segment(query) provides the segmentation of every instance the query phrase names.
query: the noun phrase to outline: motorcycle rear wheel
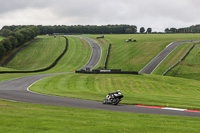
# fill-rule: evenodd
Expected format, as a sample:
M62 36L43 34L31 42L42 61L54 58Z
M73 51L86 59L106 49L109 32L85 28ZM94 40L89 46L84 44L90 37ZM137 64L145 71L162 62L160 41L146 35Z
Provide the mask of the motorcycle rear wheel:
M117 105L120 101L120 99L118 98L114 98L116 99L113 99L112 103L113 105Z

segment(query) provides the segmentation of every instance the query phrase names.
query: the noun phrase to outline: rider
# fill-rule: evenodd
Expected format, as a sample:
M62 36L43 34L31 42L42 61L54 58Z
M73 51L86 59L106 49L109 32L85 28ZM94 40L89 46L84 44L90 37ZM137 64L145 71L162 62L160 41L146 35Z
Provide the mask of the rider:
M108 95L106 96L109 101L111 98L114 98L114 94L118 94L121 95L121 94L120 90L115 91L117 92L108 93Z

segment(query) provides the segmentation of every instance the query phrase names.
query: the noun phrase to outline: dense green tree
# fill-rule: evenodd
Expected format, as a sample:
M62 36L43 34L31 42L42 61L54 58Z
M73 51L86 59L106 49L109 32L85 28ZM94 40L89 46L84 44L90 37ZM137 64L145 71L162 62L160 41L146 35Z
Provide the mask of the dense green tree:
M170 28L170 32L173 33L177 33L177 29L175 28Z
M12 49L11 40L10 42L9 38L6 38L2 40L4 48L6 49L6 52L8 52Z
M16 48L18 45L18 39L17 41L16 37L12 36L10 36L8 37L11 43L12 47L12 49Z
M10 35L11 33L12 35L12 31L8 29L2 29L0 32L0 36L6 37Z
M6 54L6 50L4 46L2 40L0 43L0 59Z
M140 28L140 33L144 33L145 32L145 28L143 27Z
M132 28L126 28L125 33L128 34L132 34L133 32Z
M148 27L147 32L149 35L152 31L152 29L150 28L149 29Z
M165 31L165 33L169 33L170 32L169 28L166 28Z
M21 31L17 31L16 33L15 31L15 36L18 41L18 45L16 46L19 46L23 44L24 42L24 35L19 32Z

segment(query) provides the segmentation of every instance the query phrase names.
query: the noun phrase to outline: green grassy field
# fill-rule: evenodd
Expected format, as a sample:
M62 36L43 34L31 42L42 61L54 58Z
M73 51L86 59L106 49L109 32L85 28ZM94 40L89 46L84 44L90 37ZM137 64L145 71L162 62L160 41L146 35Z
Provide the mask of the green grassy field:
M161 106L166 107L167 103L172 107L187 108L192 109L196 109L200 110L199 95L200 91L199 86L200 86L200 82L195 80L184 79L178 78L149 75L98 75L76 74L67 74L65 75L59 75L46 78L35 84L30 88L30 90L41 93L60 96L92 100L102 101L105 97L107 93L112 92L117 90L121 90L125 97L122 103L129 104L135 104L150 105Z
M154 70L152 74L162 75L164 72L176 63L183 58L188 51L193 45L195 43L187 43L183 44L179 46L164 59L162 63L160 63L158 67Z
M183 61L178 65L166 74L169 76L180 77L187 78L191 79L200 80L200 52L199 54L200 48L200 44L197 44L186 58L184 61Z
M0 100L0 107L1 105L0 114L1 119L0 124L0 132L5 133L14 133L18 132L23 133L47 133L59 133L64 132L83 133L87 132L88 133L104 133L102 132L113 133L113 129L115 132L130 133L140 133L144 132L153 133L157 132L168 133L189 133L187 132L197 133L199 132L200 122L199 118L182 117L172 116L151 115L143 114L137 114L116 112L106 111L102 111L86 109L81 109L64 107L50 106L21 103Z
M101 111L85 109L80 109L60 107L19 103L0 100L0 112L1 122L0 131L3 132L49 132L113 132L113 129L122 132L175 132L199 132L199 118L179 117L155 115L136 114L112 112L110 111ZM200 110L200 106L199 90L200 82L196 80L154 75L95 75L73 74L52 76L44 79L38 82L31 87L31 90L43 93L67 97L73 97L77 98L101 101L104 99L107 93L120 89L125 96L122 103L129 104L140 104L160 106L166 106L168 102L170 107L177 107L191 109L196 109ZM174 34L172 35L105 35L105 39L97 40L100 44L104 52L103 56L105 56L108 43L112 43L111 54L108 64L108 68L127 70L136 70L138 71L170 43L176 41L193 39L198 40L199 34ZM68 37L69 41L69 48L67 52L54 68L51 69L42 73L47 73L70 72L80 68L88 62L91 54L91 48L87 42L78 38ZM0 81L3 81L19 77L27 76L33 74L0 74ZM128 43L124 42L129 38L133 38L138 41L135 43ZM192 57L193 62L198 62L198 54L194 53ZM94 38L99 35L93 35L88 37ZM99 65L101 66L104 59L102 56L102 60ZM186 44L182 46L187 48Z
M112 44L111 49L110 55L108 63L108 69L119 69L131 71L139 71L147 64L171 42L187 40L199 40L199 34L175 34L177 35L171 34L131 34L127 35L105 35L105 38L102 40L107 40L105 41ZM125 40L129 39L127 38L133 38L138 41L136 42L131 42L127 43ZM87 35L87 37L89 37L93 38L99 36L97 35Z

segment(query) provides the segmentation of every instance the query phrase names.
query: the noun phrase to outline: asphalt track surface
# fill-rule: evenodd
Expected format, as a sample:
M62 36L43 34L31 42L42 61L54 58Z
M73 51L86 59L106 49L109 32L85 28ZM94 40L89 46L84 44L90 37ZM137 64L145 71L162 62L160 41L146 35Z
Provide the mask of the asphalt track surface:
M106 105L102 104L102 102L93 101L78 99L62 97L54 96L43 94L41 94L29 91L29 87L36 82L46 77L54 75L62 74L64 73L59 73L55 74L46 74L29 76L11 80L3 82L0 83L0 98L3 99L20 102L49 105L60 106L90 109L99 110L103 110L119 112L140 113L147 114L168 115L179 116L196 117L200 117L200 113L194 112L177 111L173 110L165 110L154 108L150 108L140 107L132 105L128 105L120 104L116 106L112 105ZM97 45L99 44L95 44L93 45ZM102 97L103 101L104 97Z
M200 40L192 40L188 41L182 41L171 43L172 44L167 47L160 53L150 62L148 62L150 63L146 65L139 73L146 74L151 74L158 66L174 49L178 46L184 43L195 42L199 41Z
M79 37L82 39L86 40L90 45L92 49L92 54L90 59L86 65L81 68L82 69L86 70L84 69L89 68L91 69L95 67L98 63L100 61L102 52L101 48L95 40L85 37Z

